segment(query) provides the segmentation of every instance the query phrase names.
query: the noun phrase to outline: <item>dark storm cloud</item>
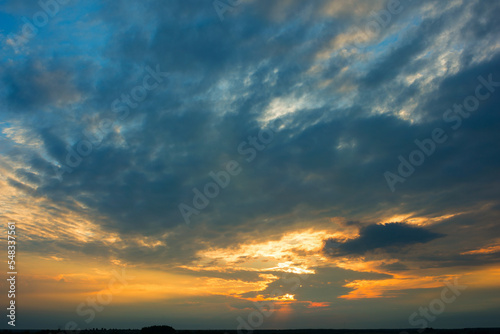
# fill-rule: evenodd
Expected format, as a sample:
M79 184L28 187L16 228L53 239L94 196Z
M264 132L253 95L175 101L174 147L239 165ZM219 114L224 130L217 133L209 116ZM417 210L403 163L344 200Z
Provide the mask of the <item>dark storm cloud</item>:
M361 255L367 252L379 249L394 251L406 246L418 243L425 243L444 236L443 234L435 233L423 228L412 226L402 223L390 223L386 224L374 224L363 227L359 233L359 237L339 244L338 241L330 239L326 240L324 248L325 252L334 256L351 255Z
M394 263L389 263L387 264L385 263L379 266L379 268L385 271L394 272L402 271L410 269L406 265L400 262L396 262Z

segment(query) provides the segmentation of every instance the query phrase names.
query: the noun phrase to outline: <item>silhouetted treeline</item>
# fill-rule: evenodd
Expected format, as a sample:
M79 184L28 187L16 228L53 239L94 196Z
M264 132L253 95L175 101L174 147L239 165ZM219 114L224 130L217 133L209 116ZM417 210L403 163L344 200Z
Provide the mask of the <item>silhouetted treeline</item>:
M172 334L176 333L176 330L173 328L169 326L149 326L151 327L146 327L142 328L140 333L143 334Z

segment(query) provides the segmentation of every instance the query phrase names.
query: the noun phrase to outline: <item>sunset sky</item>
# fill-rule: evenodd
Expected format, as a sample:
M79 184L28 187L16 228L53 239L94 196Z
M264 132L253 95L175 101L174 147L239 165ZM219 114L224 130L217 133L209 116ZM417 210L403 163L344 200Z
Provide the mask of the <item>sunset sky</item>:
M500 20L500 2L493 0L410 1L347 0L321 1L285 0L146 0L142 1L0 0L0 214L4 277L7 271L7 221L17 225L17 328L135 328L164 324L178 329L297 328L401 328L500 327ZM2 305L8 305L6 279L1 280ZM10 328L3 313L0 328ZM431 309L426 318L421 308Z

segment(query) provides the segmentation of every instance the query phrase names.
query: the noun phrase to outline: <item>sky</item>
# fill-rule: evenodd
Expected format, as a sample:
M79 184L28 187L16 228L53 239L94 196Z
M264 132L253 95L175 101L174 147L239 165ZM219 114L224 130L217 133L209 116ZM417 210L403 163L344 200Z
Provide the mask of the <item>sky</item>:
M102 1L50 0L0 0L0 211L3 249L7 249L8 221L16 224L16 329L138 328L164 324L179 329L195 329L342 328L426 328L499 327L500 295L500 131L500 2L492 0L411 1L189 0ZM6 279L2 283L2 305L8 305ZM0 328L12 328L4 314Z

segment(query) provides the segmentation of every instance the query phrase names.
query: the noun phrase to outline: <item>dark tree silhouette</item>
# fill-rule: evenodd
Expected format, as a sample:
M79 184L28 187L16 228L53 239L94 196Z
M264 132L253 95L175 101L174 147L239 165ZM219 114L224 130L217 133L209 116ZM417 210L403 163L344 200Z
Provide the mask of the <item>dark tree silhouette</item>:
M176 330L173 328L169 326L164 325L162 326L155 326L145 327L141 329L141 334L172 334L176 333Z

